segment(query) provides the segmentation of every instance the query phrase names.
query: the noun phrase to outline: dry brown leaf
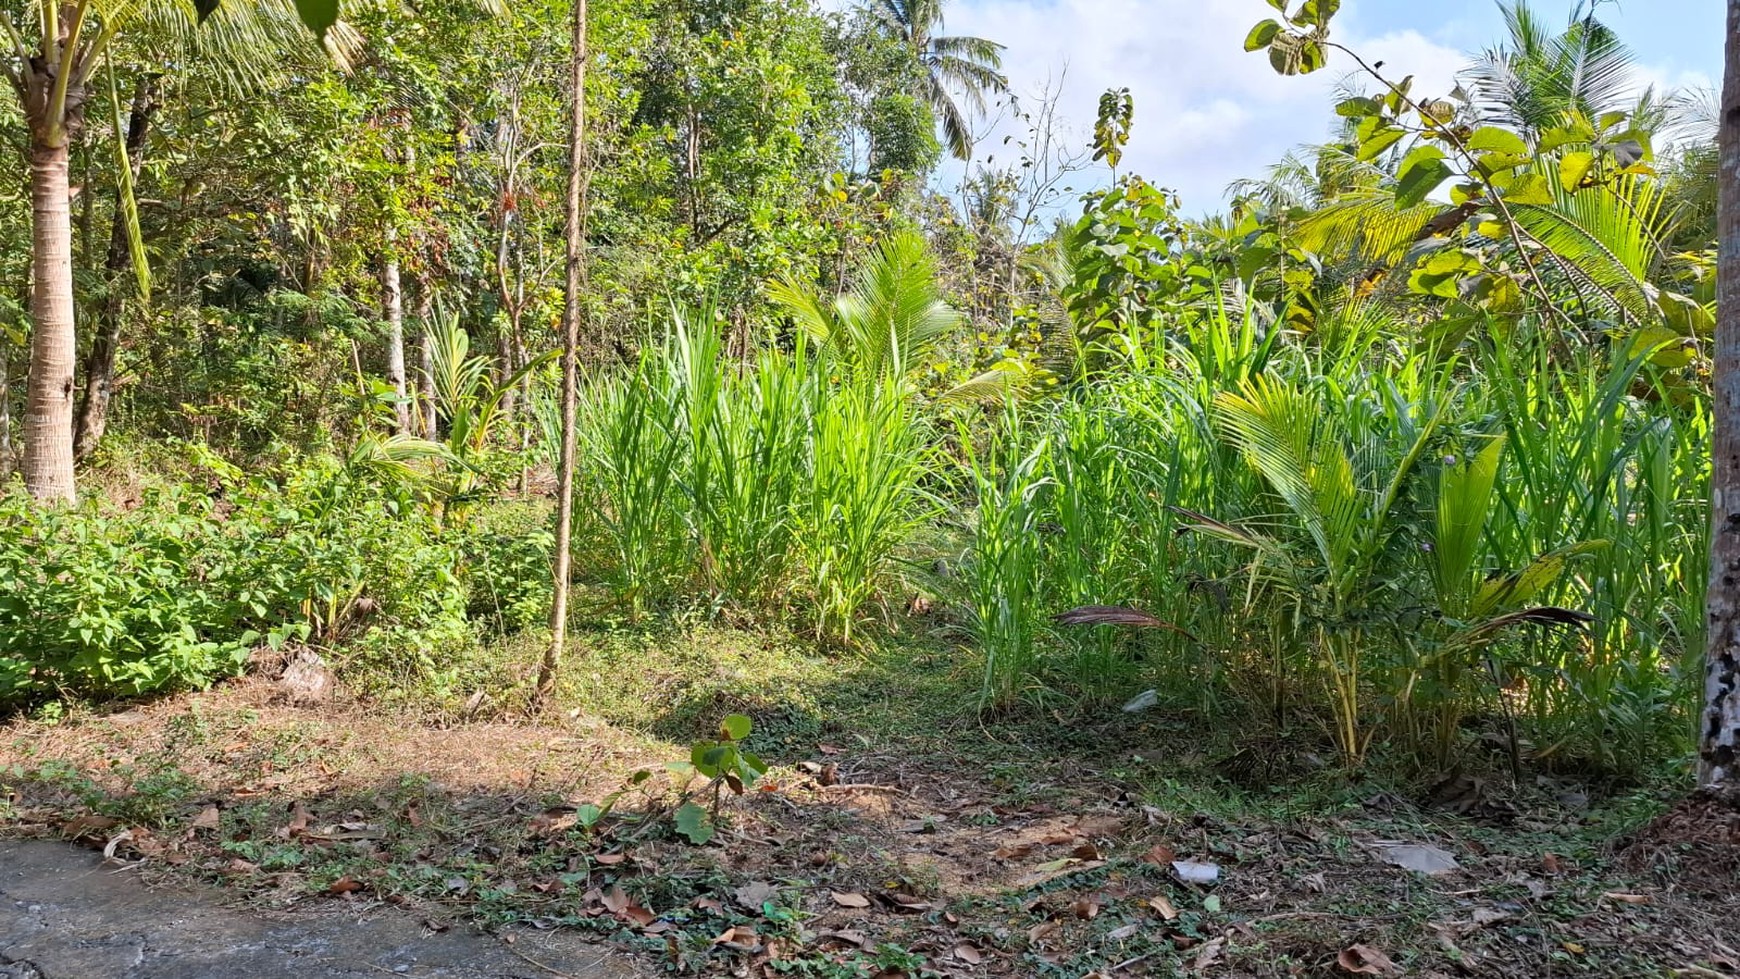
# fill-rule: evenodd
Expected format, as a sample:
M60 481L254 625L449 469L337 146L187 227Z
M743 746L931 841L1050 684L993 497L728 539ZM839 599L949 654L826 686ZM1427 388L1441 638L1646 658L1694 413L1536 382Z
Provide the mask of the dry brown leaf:
M1190 965L1194 971L1202 972L1219 959L1225 943L1225 938L1217 938L1203 945Z
M1636 905L1642 905L1650 903L1650 898L1646 895L1621 892L1606 892L1601 895L1603 900Z
M930 903L910 894L895 892L884 896L884 898L895 906L897 910L909 912L927 911L932 907Z
M216 805L208 805L193 819L189 825L190 830L209 829L218 829L221 824L221 813Z
M258 870L257 864L251 862L240 858L232 858L226 868L229 873L244 874L252 873Z
M593 861L599 865L610 866L621 864L626 860L626 854L620 853L602 853L593 855Z
M577 824L577 814L571 809L563 806L547 809L532 819L528 825L528 832L534 836L544 837L557 835L566 832Z
M1157 844L1145 852L1140 858L1145 862L1161 867L1168 867L1177 859L1175 851L1170 847L1163 844Z
M1179 912L1166 896L1156 896L1148 900L1147 905L1166 921L1176 920L1179 916Z
M759 936L753 929L745 926L735 926L727 930L713 940L713 944L730 946L748 950L756 948L759 944Z
M339 896L362 890L362 885L347 874L331 884L327 889L327 893L332 896Z
M614 886L608 891L603 893L600 897L600 901L609 912L620 915L629 907L632 902L620 886Z
M819 933L820 938L832 940L862 948L867 946L870 940L866 934L852 930L833 930Z
M1028 858L1035 848L1035 844L1030 843L1001 846L992 853L993 857L1003 860L1018 860Z
M1557 875L1564 872L1563 862L1561 858L1555 854L1551 853L1546 853L1542 859L1542 872L1548 875Z
M1085 861L1101 859L1102 855L1097 845L1090 841L1084 841L1076 846L1070 853L1074 858Z
M1084 920L1091 920L1098 915L1100 908L1099 904L1091 898L1084 897L1078 899L1070 905L1071 912L1077 917Z
M849 908L869 908L871 901L862 894L854 892L830 892L831 898L836 905Z
M953 953L956 958L970 965L980 965L983 961L983 954L970 944L963 943L954 948Z
M767 903L777 901L779 890L777 886L768 882L756 881L744 884L733 891L733 900L746 909L755 912L761 912Z
M1115 941L1122 941L1132 937L1138 933L1141 929L1141 924L1130 924L1108 932L1106 937L1110 940Z
M1359 975L1392 976L1400 975L1401 971L1387 955L1379 950L1367 945L1355 944L1341 951L1337 957L1337 966L1346 972Z
M275 835L281 838L294 838L303 835L307 830L310 820L310 814L301 801L296 801L292 806L290 823L275 830Z

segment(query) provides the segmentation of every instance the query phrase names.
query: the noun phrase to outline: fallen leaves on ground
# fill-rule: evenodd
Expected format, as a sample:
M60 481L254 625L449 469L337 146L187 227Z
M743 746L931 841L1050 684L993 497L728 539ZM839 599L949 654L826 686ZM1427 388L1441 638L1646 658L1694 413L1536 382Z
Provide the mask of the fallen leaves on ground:
M1397 976L1402 974L1402 970L1383 952L1368 945L1355 944L1339 952L1336 965L1345 972L1356 975Z

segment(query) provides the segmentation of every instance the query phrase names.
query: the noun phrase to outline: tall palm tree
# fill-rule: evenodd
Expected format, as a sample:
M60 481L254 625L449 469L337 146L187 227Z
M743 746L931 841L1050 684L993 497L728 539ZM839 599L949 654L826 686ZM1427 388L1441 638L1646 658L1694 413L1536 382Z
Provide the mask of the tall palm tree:
M1610 111L1633 111L1642 97L1646 104L1654 100L1638 87L1633 54L1616 33L1595 17L1595 2L1578 2L1563 30L1554 30L1523 0L1499 4L1509 35L1506 41L1482 53L1462 75L1487 123L1513 128L1533 143L1541 132L1559 125L1567 112L1579 112L1592 119Z
M943 26L943 0L876 0L870 10L893 35L911 50L924 69L922 95L940 122L946 142L954 156L962 160L970 159L973 141L969 121L953 94L957 91L974 113L984 113L987 93L1007 91L1007 78L1000 72L1002 45L982 38L967 36L938 36Z
M75 501L74 434L76 347L68 165L71 145L81 137L95 74L117 50L134 40L202 38L200 23L209 19L213 38L224 45L226 66L254 64L289 45L311 43L292 0L254 0L220 5L213 0L25 0L19 19L0 7L0 72L17 96L28 131L27 157L32 205L32 332L26 416L23 430L25 486L36 500Z

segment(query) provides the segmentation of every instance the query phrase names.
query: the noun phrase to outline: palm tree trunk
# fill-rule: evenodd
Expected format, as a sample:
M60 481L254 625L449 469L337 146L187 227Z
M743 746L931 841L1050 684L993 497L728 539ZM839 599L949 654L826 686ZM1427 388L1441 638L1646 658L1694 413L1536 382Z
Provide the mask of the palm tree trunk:
M75 502L73 434L76 353L69 179L69 143L65 138L47 142L32 135L29 157L33 223L34 282L32 300L33 329L23 437L25 447L24 478L28 492L37 500Z
M1720 117L1718 321L1715 340L1712 533L1707 601L1706 672L1706 702L1701 727L1699 781L1701 789L1733 800L1740 799L1740 0L1728 0L1725 75Z
M570 124L571 130L566 213L566 285L563 324L561 416L561 442L558 468L557 515L551 619L551 641L544 654L534 695L536 705L547 702L554 689L566 644L570 582L578 386L578 350L581 319L585 314L583 290L585 283L585 188L587 157L585 143L585 88L587 53L587 0L574 0L571 60Z
M94 450L106 431L106 422L113 391L116 361L125 306L125 294L121 283L130 263L130 233L118 190L105 266L109 290L102 312L101 328L93 337L85 362L85 385L79 406L74 442L74 459L84 459ZM151 75L141 75L136 83L125 142L128 161L136 185L141 171L145 145L156 108L156 81Z
M388 329L387 348L387 378L395 394L395 434L407 434L410 429L410 412L406 382L402 284L401 269L394 236L389 235L388 250L382 270L383 312Z

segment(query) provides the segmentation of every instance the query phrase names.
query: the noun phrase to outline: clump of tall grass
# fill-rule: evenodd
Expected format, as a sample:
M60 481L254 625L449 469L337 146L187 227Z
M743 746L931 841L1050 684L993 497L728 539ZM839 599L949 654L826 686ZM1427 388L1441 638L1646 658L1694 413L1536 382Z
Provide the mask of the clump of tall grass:
M984 661L980 700L982 710L1012 707L1037 681L1045 633L1048 576L1043 571L1045 556L1040 524L1045 512L1043 495L1049 486L1050 441L1045 437L1029 438L1022 429L1020 413L1012 408L992 428L982 449L975 446L974 432L964 422L957 424L976 518L960 572L967 596L971 630Z
M816 384L808 453L811 469L798 517L799 541L818 633L850 641L858 614L888 583L898 551L927 517L930 505L919 484L927 471L927 436L903 377L850 374L843 382Z
M583 487L611 557L604 572L611 587L637 617L676 586L693 560L689 532L682 505L680 477L687 445L680 435L682 412L681 394L665 361L669 348L648 348L628 374L595 378L583 392L579 446Z

